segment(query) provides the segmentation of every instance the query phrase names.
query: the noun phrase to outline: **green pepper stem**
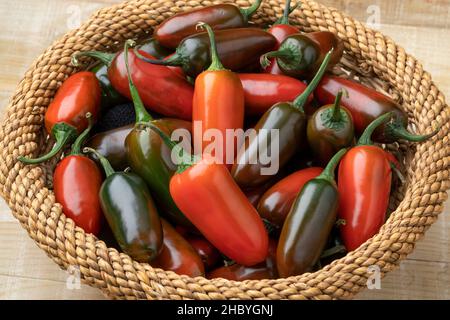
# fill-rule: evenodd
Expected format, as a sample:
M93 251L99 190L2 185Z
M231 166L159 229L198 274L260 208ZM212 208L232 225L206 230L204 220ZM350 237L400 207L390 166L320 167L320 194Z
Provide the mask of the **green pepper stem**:
M262 2L262 0L256 0L250 7L243 9L244 8L239 8L246 22L248 22L249 18L258 10Z
M371 138L374 131L380 126L388 121L392 118L393 112L390 112L383 115L382 115L370 123L365 130L361 136L357 144L358 145L372 145L373 143L372 138Z
M341 119L340 104L343 94L348 98L348 92L345 88L341 88L338 93L335 100L332 111L332 115L331 120L334 122L339 122Z
M124 45L124 59L127 72L127 76L131 95L135 111L136 117L136 123L143 122L148 122L153 120L152 116L146 110L132 79L131 73L129 65L129 58L128 60L129 52L129 48L135 45L135 42L132 40L127 40Z
M105 172L106 177L108 177L115 173L115 171L108 160L96 150L92 148L88 147L86 147L83 149L83 153L90 153L94 154L99 161Z
M327 70L331 57L332 53L334 49L331 49L327 54L324 59L318 71L308 86L303 93L298 96L294 101L293 103L294 107L299 108L297 109L303 110L305 105L307 102L309 97L314 91L322 79L324 75Z
M46 161L50 159L55 156L59 152L60 152L65 145L76 139L77 135L77 129L74 127L65 123L58 123L53 126L52 130L52 134L55 138L56 142L54 146L50 152L38 158L34 159L27 158L20 156L18 160L26 164L38 164Z
M77 53L72 56L71 61L72 65L76 67L80 66L79 58L82 57L89 57L94 58L100 61L109 68L111 64L115 57L115 54L107 53L96 51L84 51L86 52L81 52Z
M342 158L346 153L348 149L342 149L338 152L337 152L329 162L326 167L321 174L315 179L319 179L324 180L331 182L334 182L335 178L334 172L335 172L337 166Z
M88 127L80 134L72 145L72 149L70 155L80 155L81 153L81 147L89 134L93 126L92 114L89 111L85 116L88 121Z
M220 58L218 54L216 42L214 32L212 28L207 24L203 22L199 22L197 25L198 28L205 28L208 34L210 42L210 44L211 64L207 70L208 71L217 71L226 70L220 60Z
M260 63L261 65L264 69L270 66L272 62L271 62L270 58L281 58L289 60L291 60L295 58L297 60L302 60L303 57L301 51L295 52L289 48L284 48L278 50L269 52L265 54L260 57Z
M182 58L176 53L172 55L166 59L161 60L155 59L151 59L146 57L139 52L139 48L134 48L134 54L141 60L145 62L157 65L168 66L183 66L184 63Z
M197 162L197 158L194 156L186 153L186 152L181 146L170 139L170 137L154 124L151 122L145 122L141 123L136 124L143 127L149 128L154 131L159 135L166 146L173 152L175 152L178 161L177 169L177 173L182 173L187 169L192 166Z
M300 2L299 2L295 5L291 7L291 0L287 0L285 6L284 10L283 15L280 19L275 22L274 25L290 25L289 20L289 15L302 3Z
M412 142L422 142L427 140L436 135L439 131L439 129L437 129L433 132L429 134L423 135L416 135L409 132L403 125L399 123L394 121L394 122L388 124L387 127L388 132L389 130L390 135L397 139L401 139Z
M404 184L406 180L405 179L405 178L401 172L397 167L395 163L391 162L389 163L391 168L391 169L397 176L402 184Z

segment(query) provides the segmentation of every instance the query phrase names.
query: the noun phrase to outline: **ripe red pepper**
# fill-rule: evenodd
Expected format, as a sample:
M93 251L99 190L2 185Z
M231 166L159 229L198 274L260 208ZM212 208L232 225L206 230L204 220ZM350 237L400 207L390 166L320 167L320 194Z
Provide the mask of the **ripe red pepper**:
M276 22L272 27L268 29L268 32L274 36L277 40L277 44L274 50L278 50L282 42L289 36L301 32L298 28L293 26L289 24L289 14L295 10L299 5L299 3L292 7L290 6L291 0L287 0L283 15L283 17ZM277 62L275 58L272 58L270 66L262 69L264 73L280 75L284 74L279 67ZM294 99L285 100L285 101L290 101Z
M339 218L344 220L345 224L341 226L341 234L344 244L348 251L354 250L371 237L378 232L385 220L391 187L392 172L391 167L386 151L372 143L371 136L375 129L390 119L393 114L387 113L373 121L367 128L361 137L357 146L348 151L340 163L338 177L338 188L340 196L339 211Z
M129 63L130 67L133 71L132 78L137 88L141 95L141 98L146 108L166 116L189 120L192 118L192 110L193 88L191 84L177 72L165 66L155 65L144 62L136 57L134 50L129 49ZM131 99L131 94L128 84L127 71L124 59L123 49L116 54L112 54L92 51L82 52L73 56L72 63L78 65L78 58L84 56L95 58L101 61L108 66L108 76L113 87L121 94ZM143 51L139 51L140 54L150 59L154 58ZM170 92L176 92L176 94L167 94Z
M62 205L65 215L73 220L77 226L81 227L87 233L98 235L100 230L103 215L98 195L102 184L103 178L102 174L96 163L81 153L81 147L84 141L92 127L92 120L90 119L90 125L77 139L72 146L71 154L66 157L56 166L53 177L54 190L56 201ZM92 117L88 113L87 117Z
M257 265L248 267L243 265L235 264L218 268L210 272L207 276L208 279L221 278L237 281L254 280L272 279L276 278L278 274L276 266L276 257L277 243L274 239L270 239L267 257L265 261Z
M27 164L37 164L48 160L57 154L67 144L74 141L78 135L82 133L88 126L88 121L85 116L89 112L95 120L100 110L101 96L101 90L99 82L94 73L90 72L78 72L66 79L57 92L54 99L50 104L45 115L45 125L46 131L56 139L56 143L52 150L47 154L35 159L20 157L17 159Z
M264 260L267 254L268 242L268 235L263 223L258 214L234 180L225 165L217 163L211 157L206 155L201 159L187 154L182 147L173 143L166 134L153 124L149 123L145 125L158 133L165 142L172 150L172 154L178 158L178 171L170 180L170 192L177 206L202 234L214 246L223 254L240 264L250 266L258 263Z
M437 131L427 135L414 135L407 131L408 117L398 104L390 98L375 90L350 80L335 76L324 76L322 80L315 91L315 98L323 105L328 104L332 104L340 90L344 89L348 92L348 96L342 98L341 103L352 115L356 134L360 136L370 123L380 116L390 112L392 113L392 118L390 122L379 127L375 132L373 136L374 141L381 143L391 143L401 139L416 142L420 142L426 140L438 132ZM315 110L306 109L307 114L312 114Z
M281 229L295 199L305 184L309 181L315 178L321 174L324 169L316 167L312 167L306 169L300 170L288 176L277 183L264 193L258 204L257 209L261 217L265 219L277 227Z
M254 14L261 4L262 0L256 0L253 5L246 9L242 9L232 4L222 4L214 5L179 13L161 23L154 31L154 36L164 47L175 49L183 39L191 35L202 32L196 28L197 23L202 21L210 25L215 30L238 28L246 27L248 23L248 19Z
M202 73L196 78L193 105L193 129L194 141L202 141L202 153L208 149L207 146L212 142L205 139L205 132L210 129L219 130L223 137L222 145L216 144L221 150L216 149L212 154L223 164L232 163L237 147L237 139L233 136L231 140L227 138L226 131L230 129L242 129L244 124L244 91L240 80L237 75L223 67L218 56L214 33L209 25L200 24L207 29L211 44L211 65L208 70ZM231 158L228 152L232 151ZM200 125L198 129L196 125Z
M270 108L277 103L288 101L292 101L302 93L304 92L307 86L300 80L283 75L269 74L263 74L243 73L238 75L241 81L244 90L245 108L246 115L255 116L261 116ZM311 102L314 96L311 94L308 99L307 104Z
M163 219L161 219L161 223L163 232L163 242L161 251L157 257L150 263L152 267L159 268L165 270L169 270L181 275L187 275L191 277L204 276L205 272L204 266L201 258L193 248L169 223Z
M185 237L188 242L193 248L201 258L206 269L209 270L218 264L221 258L220 252L208 241L202 237L198 236L191 236L189 237Z

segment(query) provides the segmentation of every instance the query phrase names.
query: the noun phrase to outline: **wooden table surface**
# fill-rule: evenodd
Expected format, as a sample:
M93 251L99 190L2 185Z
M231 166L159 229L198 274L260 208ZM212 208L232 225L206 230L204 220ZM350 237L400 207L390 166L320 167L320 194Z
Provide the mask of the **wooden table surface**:
M2 114L15 87L35 58L56 39L88 18L91 13L99 8L120 2L120 0L40 0L1 0L0 5L0 113ZM450 90L450 0L393 0L389 1L373 0L322 0L323 3L341 9L361 21L371 23L404 47L410 53L417 57L431 74L438 87L449 97ZM83 285L79 288L67 288L68 273L59 269L33 242L12 216L5 202L0 197L0 299L103 299L102 293L93 288ZM401 265L399 269L387 275L381 282L381 290L366 290L356 297L360 299L450 299L450 217L449 201L445 211L418 244L414 252Z

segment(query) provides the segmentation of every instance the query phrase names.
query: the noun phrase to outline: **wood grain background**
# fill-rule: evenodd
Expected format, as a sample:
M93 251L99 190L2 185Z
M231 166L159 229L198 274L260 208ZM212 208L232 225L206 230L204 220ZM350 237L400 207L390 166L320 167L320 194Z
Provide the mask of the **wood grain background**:
M39 0L1 0L0 8L0 115L2 115L10 97L20 79L36 57L55 40L87 18L92 13L99 8L120 2L120 0ZM450 51L450 0L393 0L389 1L363 0L322 0L321 2L344 11L363 22L372 22L373 15L379 13L380 21L379 29L391 37L422 62L440 89L448 96L450 91L450 62L448 58ZM66 284L68 273L61 270L46 257L45 253L38 248L14 219L4 201L0 198L0 299L104 299L98 290L83 285L78 289L69 289ZM356 297L360 299L450 299L450 235L449 201L445 211L430 229L411 255L403 262L398 270L391 273L382 280L380 290L367 290Z

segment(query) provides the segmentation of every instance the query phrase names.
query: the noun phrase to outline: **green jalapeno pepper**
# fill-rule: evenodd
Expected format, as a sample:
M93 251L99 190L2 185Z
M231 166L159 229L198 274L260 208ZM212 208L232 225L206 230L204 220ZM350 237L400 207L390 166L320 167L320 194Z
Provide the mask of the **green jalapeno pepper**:
M263 175L263 168L266 167L258 157L261 151L267 149L269 144L277 142L268 141L271 136L267 137L269 130L278 130L278 146L279 153L278 162L279 168L283 167L299 149L301 143L304 139L306 126L306 116L304 112L304 107L307 102L310 95L315 89L325 72L327 68L331 55L331 50L327 55L317 74L305 90L293 103L287 102L278 103L271 107L262 117L254 127L258 133L247 139L238 152L235 163L232 168L232 174L237 183L242 187L253 187L262 184L271 178L271 175ZM257 159L257 161L249 161L252 159Z
M283 226L277 250L277 268L281 277L287 277L301 274L305 272L310 271L319 260L325 246L336 221L338 209L338 192L336 183L334 179L334 171L342 156L346 153L346 149L342 149L333 158L320 176L306 183L297 197L289 213Z
M100 189L99 195L101 207L103 212L116 240L123 251L139 262L149 262L153 259L160 253L163 242L163 235L161 223L158 213L152 198L144 180L134 173L115 172L107 160L91 148L84 148L85 153L94 153L101 163L105 171L106 178Z

